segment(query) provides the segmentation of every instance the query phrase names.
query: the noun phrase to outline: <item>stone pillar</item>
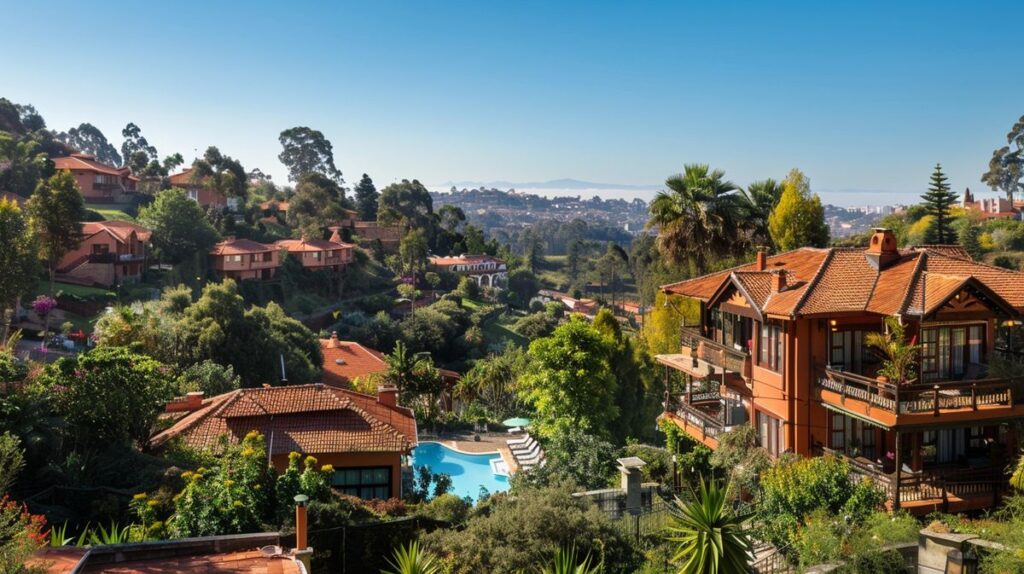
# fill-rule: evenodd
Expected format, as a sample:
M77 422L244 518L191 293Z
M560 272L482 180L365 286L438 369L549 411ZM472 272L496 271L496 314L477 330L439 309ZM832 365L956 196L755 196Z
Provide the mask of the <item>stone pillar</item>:
M617 459L618 466L621 476L621 488L625 495L626 504L625 507L627 513L635 515L640 513L642 504L642 473L641 468L646 465L643 460L637 457L628 457L626 458Z

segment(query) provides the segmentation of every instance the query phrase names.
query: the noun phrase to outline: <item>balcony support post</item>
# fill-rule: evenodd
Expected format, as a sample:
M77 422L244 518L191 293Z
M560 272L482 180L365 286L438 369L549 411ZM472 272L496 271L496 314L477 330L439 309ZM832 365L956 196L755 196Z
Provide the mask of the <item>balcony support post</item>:
M895 433L895 465L894 482L892 486L893 490L893 512L900 510L900 491L902 460L901 433L897 430Z
M933 412L934 416L939 416L939 393L940 385L933 385Z

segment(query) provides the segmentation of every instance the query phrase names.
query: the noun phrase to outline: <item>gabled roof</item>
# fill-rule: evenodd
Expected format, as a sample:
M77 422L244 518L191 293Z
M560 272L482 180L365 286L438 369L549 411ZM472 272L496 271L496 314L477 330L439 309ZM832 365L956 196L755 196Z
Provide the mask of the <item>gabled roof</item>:
M417 444L416 421L410 409L380 403L376 397L321 384L314 384L237 390L204 400L201 408L179 419L170 427L151 438L152 446L159 446L178 436L192 448L215 449L221 436L226 436L230 444L238 444L250 430L258 430L266 437L271 455L287 454L294 451L306 454L361 452L407 452Z
M216 244L210 252L213 255L230 255L241 254L260 253L277 250L275 246L260 243L246 239L229 238Z
M354 245L346 243L327 240L284 239L276 241L275 245L292 253L311 252L317 252L338 250L355 247Z
M117 220L94 222L83 222L82 227L83 237L87 238L99 233L106 232L115 237L121 243L127 243L133 231L139 240L144 242L149 240L152 235L152 231L139 225L129 222Z
M169 176L169 183L173 186L179 187L186 186L193 184L191 180L192 176L193 168L189 167L178 173Z
M755 263L664 286L664 291L710 302L729 282L742 289L760 313L791 317L866 312L888 315L906 313L912 314L931 313L937 301L945 302L960 289L970 285L985 291L989 300L1003 308L1024 312L1024 274L983 264L972 260L963 248L958 246L922 246L894 252L894 259L878 269L861 248L800 249L766 258L765 270L758 271ZM771 270L785 269L787 276L787 288L776 294L764 289Z
M387 371L388 367L383 354L378 351L366 347L358 343L349 341L335 341L332 346L332 339L321 339L320 344L323 354L322 377L325 384L341 387L347 387L356 379L373 374Z
M54 158L53 160L56 170L81 170L90 171L106 175L121 176L138 181L138 177L132 176L128 168L119 168L96 161L95 156L87 154L73 154L66 157Z

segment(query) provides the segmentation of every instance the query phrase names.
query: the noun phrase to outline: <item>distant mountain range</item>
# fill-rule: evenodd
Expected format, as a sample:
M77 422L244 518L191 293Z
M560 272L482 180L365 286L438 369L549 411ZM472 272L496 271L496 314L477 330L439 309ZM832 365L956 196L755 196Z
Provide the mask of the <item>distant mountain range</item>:
M540 182L527 182L493 181L486 182L476 181L449 181L438 185L435 187L448 189L453 186L460 189L465 188L494 188L506 190L511 189L547 189L570 190L620 190L653 191L662 189L662 185L638 185L592 182L568 178Z

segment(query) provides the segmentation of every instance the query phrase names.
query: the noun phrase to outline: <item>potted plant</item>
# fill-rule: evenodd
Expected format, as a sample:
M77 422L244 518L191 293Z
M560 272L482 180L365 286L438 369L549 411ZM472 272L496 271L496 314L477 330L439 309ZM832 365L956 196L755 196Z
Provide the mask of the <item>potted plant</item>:
M885 319L885 332L868 333L865 338L866 343L882 360L881 365L877 372L877 380L881 383L893 382L897 384L902 384L916 379L916 361L920 346L906 339L905 326L901 324L898 317L892 316Z

